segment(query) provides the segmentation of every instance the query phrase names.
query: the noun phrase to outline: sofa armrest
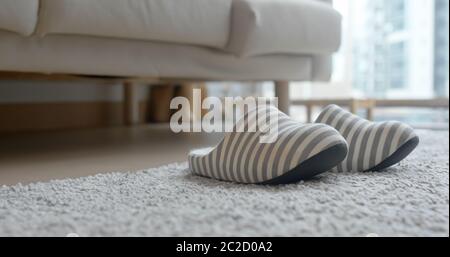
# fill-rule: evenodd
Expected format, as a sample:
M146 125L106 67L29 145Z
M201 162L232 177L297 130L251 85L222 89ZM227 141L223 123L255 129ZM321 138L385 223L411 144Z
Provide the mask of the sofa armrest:
M232 25L230 39L227 46L227 50L241 57L270 54L331 54L339 49L341 38L341 15L329 4L323 1L301 0L234 0L232 10Z

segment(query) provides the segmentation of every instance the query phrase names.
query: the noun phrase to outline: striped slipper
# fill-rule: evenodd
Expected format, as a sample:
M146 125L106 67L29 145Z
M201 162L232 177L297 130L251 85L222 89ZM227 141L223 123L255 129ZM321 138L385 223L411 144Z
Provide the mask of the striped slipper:
M188 157L190 170L195 174L224 181L231 181L241 183L264 184L283 184L292 183L307 179L331 169L343 160L347 153L347 145L344 138L332 127L320 124L302 124L295 121L274 107L264 106L248 112L235 124L233 132L227 133L221 142L216 147L191 151ZM276 126L276 135L273 143L260 143L261 134L260 129L250 130L254 124L260 124L263 113L270 118L269 126Z
M411 127L403 123L394 121L382 122L377 123L368 121L352 114L335 105L330 105L323 110L317 119L316 123L328 124L338 130L346 140L349 148L349 152L347 157L343 162L332 170L342 172L353 171L379 171L387 168L401 161L413 151L419 143L419 139Z

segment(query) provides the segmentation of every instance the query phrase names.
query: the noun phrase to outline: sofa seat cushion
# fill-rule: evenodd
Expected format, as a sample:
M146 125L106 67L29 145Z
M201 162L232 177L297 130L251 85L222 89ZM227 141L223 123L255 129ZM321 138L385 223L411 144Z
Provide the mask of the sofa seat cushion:
M23 37L15 33L0 31L0 71L16 71L29 72L115 76L150 78L192 79L197 80L298 80L324 79L328 77L312 77L318 75L329 75L318 70L312 71L313 66L317 69L324 67L328 69L327 65L315 66L313 57L298 55L291 56L287 55L261 56L249 58L240 58L216 49L187 45L141 40L124 40L111 38L70 35L51 35L41 38L37 36L29 37Z
M148 40L197 45L220 48L224 48L228 40L230 22L231 4L232 0L98 0L41 0L41 9L38 33L42 35L51 34L70 34L111 37L130 39Z
M26 36L30 35L34 32L37 22L38 13L39 5L39 0L0 0L0 29L15 32Z
M235 0L233 5L232 18L231 38L226 50L234 53L239 56L249 56L269 54L329 54L335 52L339 48L341 37L341 15L327 1L305 0Z

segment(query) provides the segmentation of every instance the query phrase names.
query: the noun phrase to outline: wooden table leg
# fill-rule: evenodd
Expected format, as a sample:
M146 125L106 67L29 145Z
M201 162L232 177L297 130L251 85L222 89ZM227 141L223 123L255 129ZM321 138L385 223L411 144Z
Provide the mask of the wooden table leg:
M356 100L352 99L350 102L350 112L354 114L357 114L358 106L358 104Z
M307 106L306 104L307 118L307 123L311 123L312 121L312 110L313 106L308 104Z
M288 115L290 115L290 104L289 85L289 81L276 81L274 82L275 88L275 95L278 99L278 109Z
M375 120L374 119L374 109L376 106L376 101L374 100L368 100L370 101L368 105L370 105L367 108L367 119L371 121Z
M123 85L123 102L124 100L123 107L123 120L125 125L130 126L134 125L139 123L139 105L137 89L137 85L136 85L131 82L124 82Z

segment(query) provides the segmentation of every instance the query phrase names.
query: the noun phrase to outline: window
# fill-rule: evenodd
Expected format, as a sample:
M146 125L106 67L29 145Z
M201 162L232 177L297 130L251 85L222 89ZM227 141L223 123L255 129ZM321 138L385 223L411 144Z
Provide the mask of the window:
M399 31L403 31L405 28L406 11L405 6L405 0L384 0L384 2L378 0L373 1L373 3L378 3L382 2L384 6L380 6L377 10L368 10L371 11L377 11L381 13L380 15L384 17L385 26L392 32Z
M343 31L341 48L334 58L332 82L328 83L311 83L292 89L294 98L333 99L356 97L407 101L411 102L425 100L433 101L437 98L448 99L449 93L449 0L334 0L334 6L343 16ZM383 120L394 119L407 121L411 124L432 124L432 128L441 127L448 128L448 109L429 109L398 108L377 108L375 114L376 120Z
M449 17L449 0L335 0L334 5L343 15L343 44L340 51L335 59L334 72L334 82L345 81L351 85L351 94L355 96L382 98L396 98L413 99L443 97L448 97L449 75ZM349 67L341 68L344 63L351 63Z
M407 58L405 50L405 42L400 42L395 43L387 45L388 51L385 57L387 60L387 69L385 74L387 78L389 85L388 84L389 89L396 89L405 88L408 83L406 74L407 68Z

